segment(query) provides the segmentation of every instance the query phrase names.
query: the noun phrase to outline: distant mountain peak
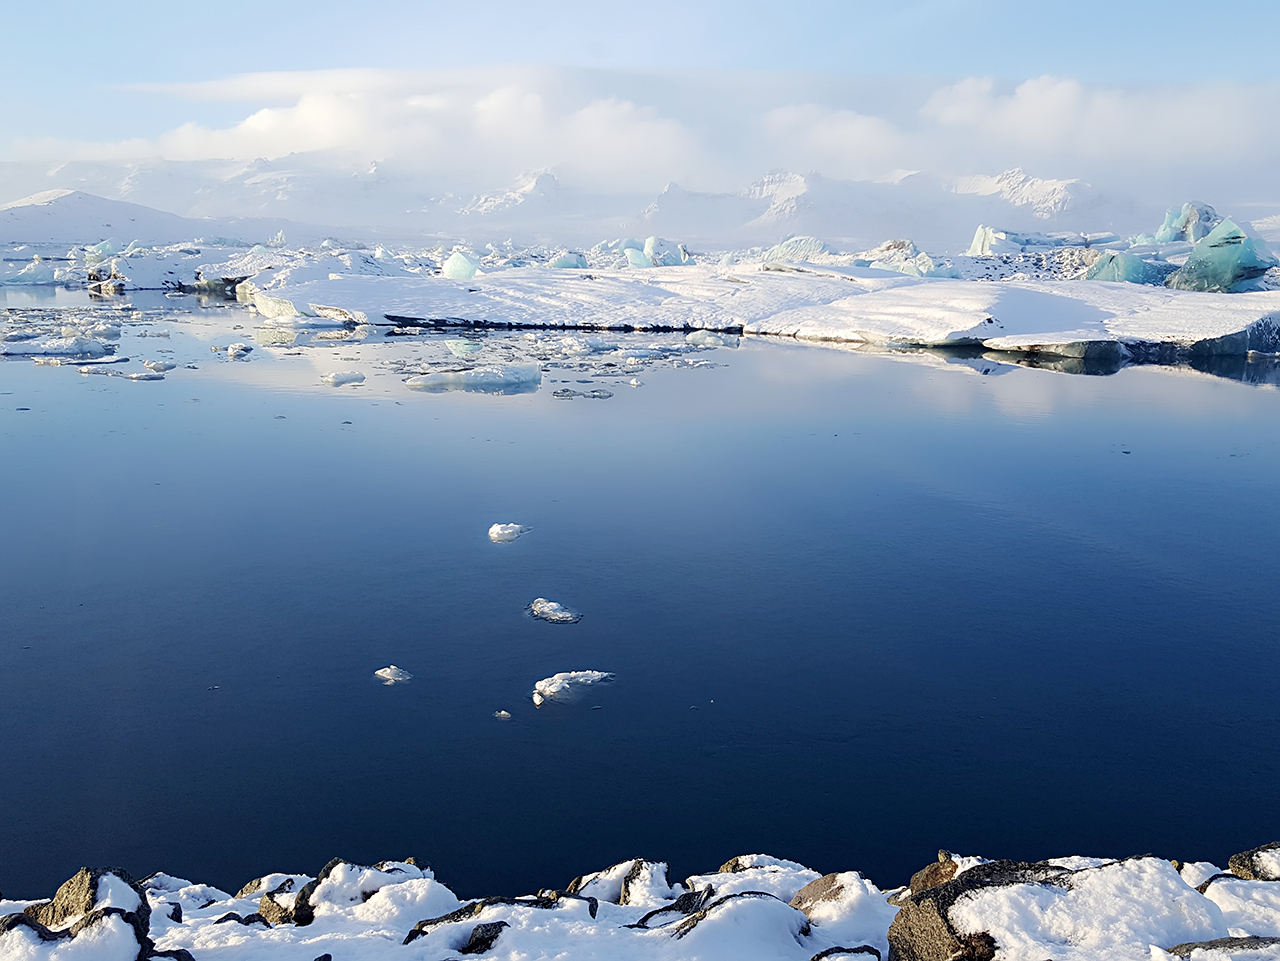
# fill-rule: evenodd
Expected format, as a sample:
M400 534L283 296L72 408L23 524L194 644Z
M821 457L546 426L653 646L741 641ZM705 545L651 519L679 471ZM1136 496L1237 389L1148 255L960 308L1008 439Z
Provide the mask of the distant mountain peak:
M459 212L465 214L490 215L511 209L533 201L550 202L558 198L561 191L561 185L549 168L522 173L517 179L515 184L511 187L495 193L480 195Z
M1036 218L1046 220L1051 219L1078 206L1083 195L1091 189L1090 185L1078 179L1063 180L1029 177L1020 166L1005 171L997 176L976 175L959 178L953 190L956 194L996 195L1016 206L1031 207Z

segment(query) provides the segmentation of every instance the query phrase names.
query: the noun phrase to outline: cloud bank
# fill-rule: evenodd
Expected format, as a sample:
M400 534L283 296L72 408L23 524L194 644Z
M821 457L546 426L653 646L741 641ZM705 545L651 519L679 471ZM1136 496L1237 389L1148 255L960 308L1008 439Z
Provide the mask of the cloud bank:
M1237 83L1102 87L1063 77L1039 76L1014 84L976 76L949 81L758 73L646 73L541 67L449 71L347 70L247 74L212 82L151 87L135 92L180 99L192 119L153 138L98 142L47 139L10 142L7 159L76 160L271 158L316 151L358 162L390 160L436 182L485 187L512 181L521 171L551 167L564 182L597 191L650 192L673 180L695 190L734 190L769 169L816 171L836 179L877 179L905 169L953 177L1021 166L1039 176L1084 179L1121 192L1280 201L1274 171L1280 168L1280 126L1265 114L1280 95L1280 83L1247 85ZM222 126L199 119L207 105L245 104L242 120Z

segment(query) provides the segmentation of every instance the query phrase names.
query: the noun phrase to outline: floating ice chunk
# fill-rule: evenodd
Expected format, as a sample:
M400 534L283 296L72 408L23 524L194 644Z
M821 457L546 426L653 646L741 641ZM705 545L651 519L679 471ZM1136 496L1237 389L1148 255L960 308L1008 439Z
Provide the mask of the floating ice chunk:
M157 381L166 379L164 373L152 371L145 371L118 375L133 381Z
M152 372L162 373L176 368L177 365L169 362L153 360L148 361L143 361L143 366Z
M590 670L557 673L536 683L532 697L535 706L540 707L548 701L568 702L576 699L584 689L596 684L610 682L616 677L613 673Z
M105 346L95 339L73 335L73 336L50 338L38 341L8 342L0 343L0 355L34 356L41 355L74 357L84 359L102 358L107 352Z
M578 622L582 616L580 612L559 603L540 597L531 602L527 610L532 617L555 623L567 624Z
M233 360L240 359L246 356L253 350L252 346L242 343L234 343L227 346L226 351L228 358Z
M1164 222L1157 230L1154 239L1156 243L1162 244L1179 241L1197 242L1206 237L1222 220L1211 205L1193 201L1185 204L1180 208L1168 208Z
M513 716L508 711L504 710L494 711L493 717L502 720L509 720Z
M561 388L553 392L552 396L556 399L567 400L571 400L575 398L596 399L608 399L613 396L612 392L606 389L595 389L588 391L579 391L567 388Z
M732 334L702 330L697 330L686 335L685 339L687 343L697 346L712 347L727 347L734 348L738 347L740 338L736 335Z
M552 260L548 266L552 268L565 269L584 269L589 266L585 256L581 253L577 252L571 252L565 251Z
M445 262L442 267L442 273L445 278L456 280L473 280L479 266L463 253L455 250Z
M446 346L453 355L461 358L465 358L482 350L485 345L479 341L467 339L450 339L445 341Z
M629 247L623 251L629 266L633 268L649 268L654 266L652 260L641 250Z
M643 386L643 382L638 379L633 377L627 384L633 388L638 388Z
M97 365L87 365L78 368L78 373L85 375L97 375L110 376L117 372L108 367Z
M538 363L481 367L458 371L433 372L408 378L405 383L410 389L432 392L440 392L454 390L499 394L535 393L541 383L542 372Z
M374 672L375 676L383 679L385 686L406 682L412 679L412 674L392 664L387 667L378 670Z
M261 315L268 318L284 318L296 316L302 314L291 300L270 296L260 292L255 292L252 296L252 302L254 306Z
M488 535L490 540L496 543L508 543L514 541L524 534L529 532L533 529L527 526L513 523L495 523L489 528Z
M1247 235L1231 219L1224 219L1197 244L1183 267L1169 275L1165 285L1174 289L1201 291L1228 291L1239 290L1249 285L1278 263L1267 251L1265 241L1255 240Z
M356 371L341 371L326 373L321 376L322 383L331 387L338 387L349 384L359 384L363 383L365 379L365 375Z
M1124 282L1140 284L1161 284L1170 270L1128 253L1111 251L1106 251L1087 271L1085 279L1112 282Z

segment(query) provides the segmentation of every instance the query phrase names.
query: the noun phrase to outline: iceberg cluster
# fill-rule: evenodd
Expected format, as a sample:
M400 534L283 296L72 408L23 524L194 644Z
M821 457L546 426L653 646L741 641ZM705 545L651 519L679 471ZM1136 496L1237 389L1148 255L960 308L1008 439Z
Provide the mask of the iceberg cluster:
M1016 961L1280 961L1280 841L1231 856L1227 871L1209 862L1170 861L1148 855L1117 859L1074 856L1029 862L955 856L945 850L901 887L883 889L856 869L823 874L796 862L760 854L736 856L716 870L672 882L665 862L634 858L583 874L559 888L542 888L534 894L461 899L415 858L366 865L335 858L315 874L273 873L251 880L234 893L160 872L138 881L121 868L83 868L46 901L0 900L0 957L36 961L84 958L144 961L149 958L279 961L328 957L374 961L478 955L496 958L571 958L575 961L826 961L985 959Z

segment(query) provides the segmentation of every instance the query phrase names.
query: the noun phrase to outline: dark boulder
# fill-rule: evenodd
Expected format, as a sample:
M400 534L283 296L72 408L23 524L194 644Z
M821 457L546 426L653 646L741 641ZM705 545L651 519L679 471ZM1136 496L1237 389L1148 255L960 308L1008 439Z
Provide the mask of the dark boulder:
M133 928L140 947L140 957L153 946L148 936L151 910L145 894L139 885L127 871L117 868L82 868L73 877L59 887L52 900L29 906L22 913L47 928L53 928L63 924L68 918L81 917L80 921L69 929L72 936L111 914L118 914ZM112 875L133 890L137 897L137 905L131 910L114 907L94 910L99 900L99 888L102 877Z
M809 961L824 961L828 958L832 961L861 954L873 955L877 961L881 961L881 953L877 948L867 945L862 945L854 947L832 947L814 955Z
M498 939L503 929L509 926L505 921L478 924L473 928L466 944L458 952L464 955L476 955L485 953L492 947Z
M61 931L55 932L26 914L19 913L0 916L0 938L12 931L20 928L33 932L44 942L52 942L72 937L69 931Z
M1246 937L1230 937L1201 942L1189 942L1176 945L1166 949L1168 953L1187 961L1195 950L1213 951L1229 954L1258 951L1268 947L1280 945L1280 937L1269 937L1250 936Z
M1228 863L1229 870L1238 877L1248 880L1271 881L1280 880L1280 842L1273 842L1231 856ZM1262 855L1271 855L1267 858L1259 857Z
M916 894L950 881L957 875L958 867L950 852L940 849L937 861L926 866L912 875L909 885L912 894Z
M269 928L271 926L261 914L256 912L243 917L236 912L230 912L214 920L214 924L219 924L235 922L247 926L254 924L261 924Z
M627 925L627 928L648 929L650 920L661 919L659 925L673 921L676 917L665 917L666 915L687 916L701 910L714 895L714 887L709 885L704 888L682 894L670 904L650 911L635 923Z
M194 956L186 949L179 948L160 951L153 950L148 956L148 959L161 958L171 959L171 961L195 961Z

